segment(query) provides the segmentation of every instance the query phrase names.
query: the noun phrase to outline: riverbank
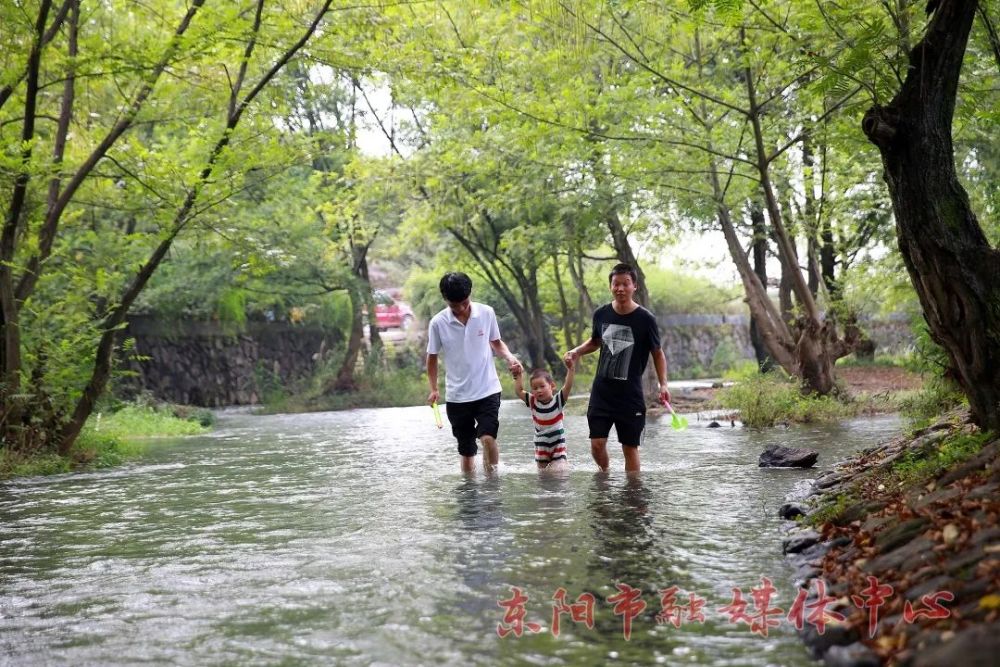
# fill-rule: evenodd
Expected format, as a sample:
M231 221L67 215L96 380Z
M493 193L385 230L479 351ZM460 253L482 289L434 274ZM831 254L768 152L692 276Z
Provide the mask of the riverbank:
M921 375L897 366L881 365L837 366L837 379L849 397L858 403L858 414L881 414L899 411L899 398L920 389L924 384ZM723 387L722 381L685 382L681 388L672 390L672 405L678 412L691 413L719 409L718 394Z
M802 635L814 656L834 665L993 665L1000 645L1000 436L983 434L969 421L968 412L956 411L938 420L929 427L865 450L814 481L810 497L801 507L794 504L782 508L786 518L805 510L800 522L809 528L796 530L784 545L798 567L797 582L816 597L817 581L825 582L831 610L844 616L843 623L831 622L822 636L809 624Z
M214 420L213 414L205 409L171 405L125 404L113 412L94 412L68 454L62 455L49 448L31 452L23 452L0 447L0 480L18 477L59 474L74 471L116 466L142 453L149 439L158 437L185 436L204 433Z

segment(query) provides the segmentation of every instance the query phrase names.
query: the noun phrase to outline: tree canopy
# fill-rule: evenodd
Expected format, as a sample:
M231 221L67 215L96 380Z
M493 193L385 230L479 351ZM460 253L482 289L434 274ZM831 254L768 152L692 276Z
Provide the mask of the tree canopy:
M239 321L254 314L319 313L347 334L339 371L327 391L350 391L363 340L363 311L371 302L371 262L405 265L417 303L435 301L433 274L456 268L467 270L496 299L530 364L557 366L561 349L585 336L609 263L625 260L640 269L640 301L658 303L646 275L661 275L660 252L676 238L698 233L729 249L764 355L820 394L836 390L834 361L852 350L863 334L856 324L865 306L857 288L900 284L892 262L906 266L933 335L951 356L952 373L967 391L981 425L1000 426L996 243L1000 240L997 130L1000 63L997 1L799 3L732 0L555 0L350 3L342 0L134 1L29 0L0 6L0 199L5 216L0 245L0 426L6 446L68 448L113 375L119 331L137 310ZM365 129L381 133L389 150L375 156L360 140ZM370 331L370 349L379 354L378 332Z

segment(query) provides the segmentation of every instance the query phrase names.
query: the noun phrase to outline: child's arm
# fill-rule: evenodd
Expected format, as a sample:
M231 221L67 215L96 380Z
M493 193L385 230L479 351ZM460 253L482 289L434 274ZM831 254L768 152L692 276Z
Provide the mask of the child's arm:
M561 390L565 399L568 399L572 388L575 376L575 361L571 360L567 362L566 361L567 371L564 384Z

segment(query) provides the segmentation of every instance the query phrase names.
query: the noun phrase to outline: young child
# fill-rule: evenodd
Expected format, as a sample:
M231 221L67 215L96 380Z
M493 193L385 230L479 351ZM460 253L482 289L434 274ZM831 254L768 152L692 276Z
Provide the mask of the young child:
M538 468L543 469L558 461L564 466L567 461L563 413L564 404L572 388L575 371L575 363L568 362L565 382L561 390L556 391L556 384L551 374L543 369L536 369L531 372L529 380L529 392L523 387L523 373L515 373L515 391L519 399L524 401L531 411L535 430L534 438L535 458Z

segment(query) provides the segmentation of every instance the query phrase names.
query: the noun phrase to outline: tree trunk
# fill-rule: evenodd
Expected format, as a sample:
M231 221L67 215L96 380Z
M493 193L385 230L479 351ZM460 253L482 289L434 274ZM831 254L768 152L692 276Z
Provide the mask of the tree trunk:
M771 359L780 365L791 375L797 375L796 361L792 354L794 343L790 332L777 309L766 293L766 288L754 272L739 241L728 207L724 204L723 193L714 162L710 162L710 178L716 202L716 215L723 233L732 259L740 275L751 316L756 319L758 331Z
M326 387L326 393L355 391L357 387L354 375L358 359L360 355L363 343L363 330L362 305L364 301L363 290L360 286L355 286L350 291L350 296L352 307L352 317L350 333L346 353L334 381Z
M31 176L31 165L34 145L42 50L48 13L51 5L50 0L42 0L35 24L35 36L28 57L23 117L21 131L21 146L20 167L13 181L13 190L0 237L0 330L3 336L2 352L0 352L0 388L5 420L8 425L16 427L21 420L22 403L20 387L20 375L22 370L20 325L15 293L14 269L17 240L21 233Z
M569 305L566 297L562 274L559 268L559 256L553 253L552 258L555 281L560 307L564 345L569 346L572 337L572 333L570 329L571 315Z
M990 246L955 171L952 138L952 122L959 78L971 27L977 10L977 2L964 0L939 0L923 40L910 52L910 67L899 93L885 106L874 105L865 115L862 125L865 134L879 148L896 221L899 246L934 340L948 352L952 373L968 397L974 421L985 430L1000 430L1000 252Z
M578 295L578 301L577 305L579 316L577 320L577 325L576 335L567 341L567 345L572 345L572 341L581 339L587 335L595 307L585 283L584 274L583 259L578 243L574 243L575 250L568 262L568 267L573 283Z
M767 271L766 267L767 251L767 233L763 212L758 205L752 204L749 211L753 230L753 271L766 292L767 286ZM767 372L773 369L774 363L762 336L758 323L758 317L751 312L750 321L750 338L760 372Z
M129 310L165 257L176 237L192 219L192 211L202 188L212 175L220 156L231 141L233 133L248 106L298 50L302 48L315 31L333 0L327 0L298 42L292 45L262 76L254 88L244 96L240 103L231 105L225 130L213 148L195 183L191 185L168 233L139 270L122 295L120 302L101 324L102 335L96 348L94 367L89 380L75 406L71 420L59 431L58 448L60 455L68 454L93 410L97 400L103 392L110 377L117 332L123 324ZM126 117L118 122L115 129L104 141L105 146L91 154L90 161L102 150L106 151L123 130L125 120L130 124L152 90L154 79L145 85L131 107ZM168 54L178 47L180 38L204 0L192 0L191 6L172 42ZM89 171L84 164L73 178L59 200L67 202ZM244 64L248 61L256 43L260 13L244 54ZM241 95L245 67L241 66L240 74L231 91L231 100ZM155 69L156 78L166 68L165 59ZM50 210L49 215L59 216Z
M791 288L802 310L797 326L795 351L798 371L805 389L823 395L828 394L836 387L832 363L849 352L849 346L837 337L833 320L822 320L818 307L799 266L794 245L785 227L770 176L770 160L764 145L764 135L761 121L762 109L758 103L753 72L746 68L744 76L750 110L749 118L756 150L757 166L761 189L767 209L782 268L782 277L788 279ZM741 39L745 43L745 33L741 29Z

